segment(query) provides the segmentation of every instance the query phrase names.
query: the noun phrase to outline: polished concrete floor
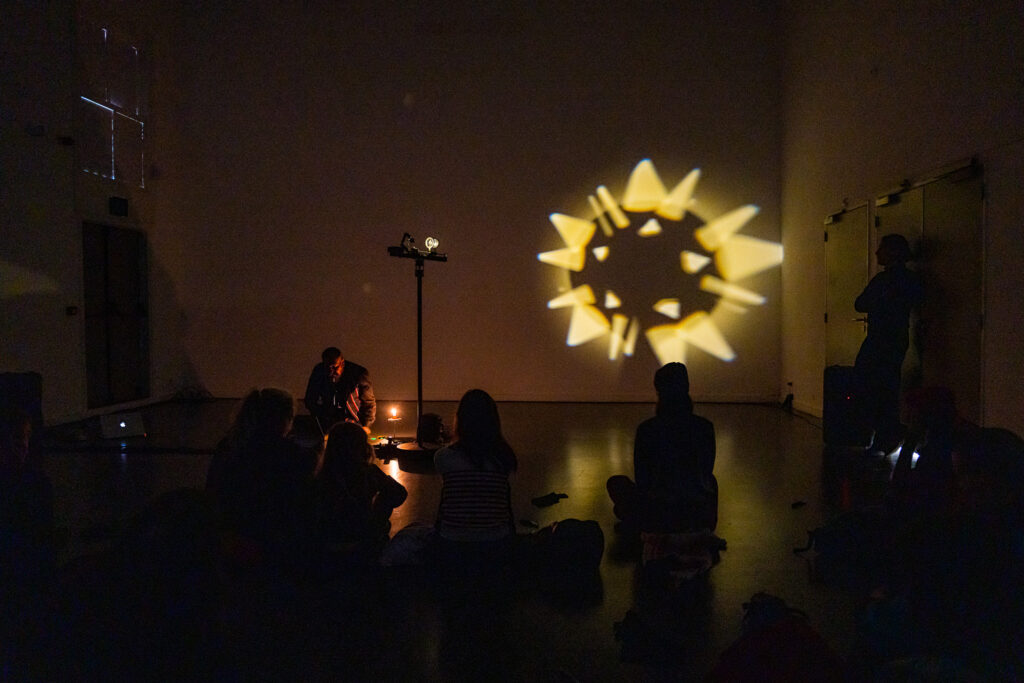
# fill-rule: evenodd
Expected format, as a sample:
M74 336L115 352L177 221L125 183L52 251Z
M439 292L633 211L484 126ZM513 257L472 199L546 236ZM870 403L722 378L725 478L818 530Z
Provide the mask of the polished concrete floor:
M363 585L323 586L278 596L240 596L240 604L267 606L263 615L246 617L236 610L225 657L231 676L239 679L422 680L691 680L703 678L722 651L739 636L744 603L759 591L770 592L806 613L810 624L844 658L852 652L855 618L862 597L812 580L808 560L792 552L837 509L872 497L884 476L877 466L863 467L855 455L824 452L820 420L769 405L700 404L695 411L715 423L718 450L715 471L720 484L719 535L729 544L699 589L679 599L645 596L639 583L637 554L614 532L614 517L604 486L609 475L632 472L632 439L637 424L653 413L653 404L503 403L500 408L506 436L518 454L520 467L512 482L514 512L523 534L566 518L598 520L606 539L598 586L564 601L543 586L517 588L507 599L452 609L414 568L382 573ZM118 440L97 439L94 423L53 428L47 439L46 467L54 488L59 560L63 562L96 554L109 546L129 520L160 493L181 487L202 488L212 448L229 426L235 400L164 403L142 409L148 436ZM406 453L378 464L407 487L410 497L392 516L394 531L414 522L432 522L441 484L426 457ZM669 657L624 650L614 627L631 611L661 630L673 651ZM415 404L382 402L374 436L411 436ZM454 403L427 403L423 411L438 413L450 425ZM550 492L567 494L555 505L537 508L530 500ZM389 423L385 417L393 404L406 419ZM263 630L253 624L274 622Z

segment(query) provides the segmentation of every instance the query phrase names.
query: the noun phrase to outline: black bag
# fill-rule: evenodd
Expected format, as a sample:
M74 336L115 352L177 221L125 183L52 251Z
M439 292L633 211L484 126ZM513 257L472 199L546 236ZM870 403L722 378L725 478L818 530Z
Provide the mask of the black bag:
M417 427L416 442L422 446L429 445L434 447L438 447L447 444L449 437L441 416L433 413L426 413L420 416Z
M594 520L582 520L571 518L553 523L526 536L520 536L525 545L526 560L537 569L543 572L582 574L598 571L604 550L604 534L598 522Z
M851 366L832 365L825 368L823 388L823 432L825 444L830 446L866 448L871 445L872 431L864 426L859 405L855 369Z

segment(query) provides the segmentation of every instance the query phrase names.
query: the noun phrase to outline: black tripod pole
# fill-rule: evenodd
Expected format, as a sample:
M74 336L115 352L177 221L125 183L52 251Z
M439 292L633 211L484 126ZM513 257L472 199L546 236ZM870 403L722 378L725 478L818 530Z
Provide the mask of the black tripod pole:
M423 370L422 347L422 287L424 272L424 260L418 258L415 262L415 274L417 281L417 396L417 433L419 430L419 426L423 411Z
M413 247L414 240L409 234L405 233L400 244L387 249L389 256L404 258L410 258L415 260L415 273L417 284L417 445L423 446L419 442L419 424L423 414L423 359L422 348L423 344L422 335L422 284L426 260L445 262L448 258L445 254L436 252L437 241L431 238L427 239L428 250L420 250Z

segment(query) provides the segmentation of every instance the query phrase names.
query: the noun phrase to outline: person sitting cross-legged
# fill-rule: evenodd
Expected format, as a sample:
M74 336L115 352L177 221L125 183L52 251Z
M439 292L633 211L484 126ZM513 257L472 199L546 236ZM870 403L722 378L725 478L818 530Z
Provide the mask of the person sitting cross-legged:
M619 529L628 532L654 532L667 533L716 529L717 521L718 483L713 473L716 451L714 426L710 421L693 413L693 404L689 394L689 380L686 365L674 361L662 367L655 373L654 384L658 398L656 415L640 424L637 429L634 445L634 469L635 481L624 475L614 475L607 481L607 489L614 506L614 512L621 521Z

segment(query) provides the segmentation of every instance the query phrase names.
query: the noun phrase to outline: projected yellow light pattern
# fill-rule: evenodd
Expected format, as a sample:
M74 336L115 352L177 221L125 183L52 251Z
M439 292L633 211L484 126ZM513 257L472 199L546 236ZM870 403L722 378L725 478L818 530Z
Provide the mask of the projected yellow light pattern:
M588 250L599 265L611 261L619 248L613 242L626 234L653 241L687 228L681 226L688 215L696 219L694 194L701 172L696 168L668 192L650 159L641 161L632 171L620 204L604 184L586 199L595 216L592 220L554 212L549 218L564 243L564 248L538 253L538 260L571 273L584 273ZM628 301L626 292L635 291L634 282L624 282L614 290L607 288L601 298L605 312L598 307L598 298L590 284L577 284L548 302L549 309L571 308L566 345L575 346L607 337L609 361L634 354L641 327L640 315L627 313L628 306L640 306L674 322L652 324L642 331L660 363L685 362L689 347L695 347L723 361L732 361L736 354L707 310L694 310L684 314L682 301L670 291L650 301ZM678 251L678 273L695 278L697 291L717 296L715 306L736 313L746 313L747 307L764 305L766 297L735 282L781 264L783 255L782 245L738 233L758 212L758 206L744 205L693 229L694 247ZM642 278L650 272L629 271L629 278ZM591 246L599 231L606 243ZM713 262L715 273L705 272ZM624 233L631 225L638 225L635 230ZM696 245L706 253L698 253Z

